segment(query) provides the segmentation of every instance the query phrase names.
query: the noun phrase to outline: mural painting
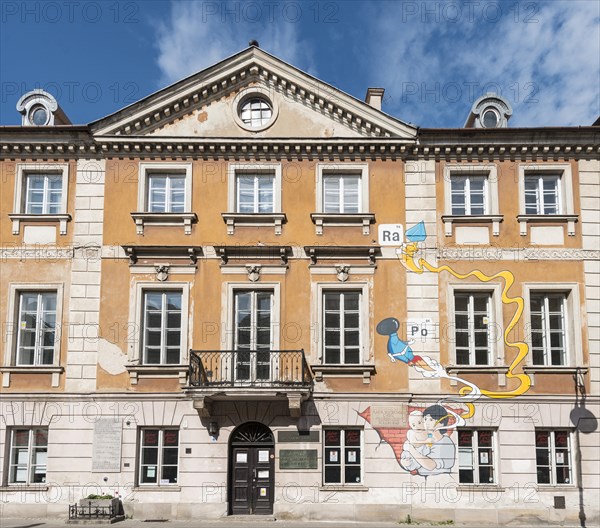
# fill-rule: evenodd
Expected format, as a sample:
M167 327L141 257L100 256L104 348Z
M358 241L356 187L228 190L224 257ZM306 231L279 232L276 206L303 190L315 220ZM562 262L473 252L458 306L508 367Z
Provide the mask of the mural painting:
M425 407L407 407L407 428L390 428L374 427L382 441L390 445L401 468L413 475L426 477L451 473L455 463L457 450L451 436L453 430L466 424L466 420L475 415L475 402L482 397L493 398L515 398L527 392L532 384L528 374L514 372L529 354L528 344L520 341L514 342L509 339L510 333L518 323L523 313L524 305L523 297L510 297L509 291L515 280L511 271L503 270L489 276L479 270L474 270L464 274L459 273L447 265L435 266L419 256L419 244L427 238L424 222L420 222L406 231L407 242L397 252L402 265L409 273L447 273L460 280L473 277L482 282L490 282L499 278L503 280L501 298L503 305L515 305L515 313L503 333L504 346L517 350L507 372L507 380L516 381L517 386L506 391L492 391L484 389L460 377L450 375L437 360L429 356L415 354L411 347L413 340L405 341L398 335L401 325L397 318L389 317L379 322L376 328L377 333L387 338L387 353L392 363L413 368L425 378L449 379L455 381L460 387L457 395L444 396L436 404ZM368 408L358 415L371 424L371 409Z

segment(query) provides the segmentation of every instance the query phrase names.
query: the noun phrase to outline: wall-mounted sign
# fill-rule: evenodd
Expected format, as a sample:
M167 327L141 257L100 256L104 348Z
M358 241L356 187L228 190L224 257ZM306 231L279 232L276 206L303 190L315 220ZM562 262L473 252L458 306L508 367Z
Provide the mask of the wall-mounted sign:
M315 430L313 431L278 431L278 441L287 443L314 442L319 442L319 431Z
M93 443L92 472L121 472L121 450L122 422L113 418L99 418L94 424Z
M281 449L279 455L279 469L317 469L318 465L317 460L318 450L314 449L288 450Z
M399 224L380 224L378 227L378 241L381 246L400 246L404 243L403 225Z
M425 319L412 319L404 323L406 326L406 336L408 340L419 341L417 340L426 341L437 340L437 330L436 326L431 319L427 318Z

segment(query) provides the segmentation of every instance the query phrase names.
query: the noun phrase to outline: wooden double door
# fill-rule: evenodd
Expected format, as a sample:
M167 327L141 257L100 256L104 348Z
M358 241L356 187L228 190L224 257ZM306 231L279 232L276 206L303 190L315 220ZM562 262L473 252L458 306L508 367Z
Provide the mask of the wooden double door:
M246 424L234 432L229 451L230 474L229 479L229 505L230 514L237 515L269 515L273 513L274 488L274 472L275 468L274 459L274 444L272 432L265 425L254 423L256 424Z

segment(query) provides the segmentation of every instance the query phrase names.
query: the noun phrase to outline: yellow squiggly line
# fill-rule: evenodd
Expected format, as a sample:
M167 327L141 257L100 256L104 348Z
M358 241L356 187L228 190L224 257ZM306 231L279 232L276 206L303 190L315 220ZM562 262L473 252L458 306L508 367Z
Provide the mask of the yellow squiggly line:
M508 292L515 281L514 275L509 271L505 270L499 272L492 276L485 275L479 269L463 274L458 273L446 265L438 267L430 265L425 259L421 258L415 263L414 256L418 249L417 243L412 243L407 245L399 257L406 268L415 273L422 274L425 269L434 273L440 273L446 271L458 279L465 279L473 276L484 282L489 282L499 277L505 280L501 296L503 304L516 304L517 308L510 322L504 332L504 343L509 347L518 348L518 354L508 368L507 378L519 380L519 386L514 390L502 392L498 391L488 391L481 388L481 394L492 398L503 399L517 397L528 391L531 386L531 379L526 373L518 374L513 372L529 353L529 346L522 341L514 342L509 341L509 334L517 324L523 314L524 304L522 297L509 297ZM470 418L475 412L473 403L467 403L468 413L462 418ZM473 390L466 386L459 390L460 395L469 394Z

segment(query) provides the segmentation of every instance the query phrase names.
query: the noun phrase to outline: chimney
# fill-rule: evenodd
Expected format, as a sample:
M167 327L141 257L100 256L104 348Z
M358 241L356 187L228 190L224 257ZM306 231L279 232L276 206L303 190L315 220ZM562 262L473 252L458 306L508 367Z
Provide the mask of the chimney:
M366 93L365 102L369 105L377 110L381 111L384 92L384 88L368 88Z

